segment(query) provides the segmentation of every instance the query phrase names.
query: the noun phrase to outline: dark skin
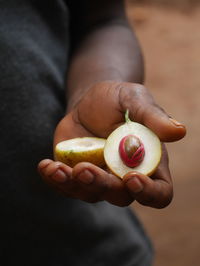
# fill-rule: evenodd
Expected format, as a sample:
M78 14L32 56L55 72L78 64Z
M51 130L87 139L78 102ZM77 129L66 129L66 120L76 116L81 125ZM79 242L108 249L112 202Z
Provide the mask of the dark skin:
M88 1L88 5L93 8L87 13L84 9L79 17L80 21L76 25L82 25L80 40L74 40L74 50L67 78L68 107L66 116L60 122L55 130L54 145L63 140L86 136L94 136L106 138L115 128L124 123L124 114L127 108L130 112L130 118L152 129L163 142L176 141L184 137L186 131L184 125L169 117L155 102L148 89L141 85L143 81L143 62L139 46L135 36L126 19L122 0L106 1ZM171 202L173 195L173 186L168 164L168 157L166 149L163 143L162 159L155 173L150 178L134 171L127 174L122 180L108 171L86 162L79 163L73 169L62 163L47 159L39 162L38 169L45 182L67 197L76 198L91 203L105 200L117 206L127 206L135 200L144 205L159 208L165 207Z

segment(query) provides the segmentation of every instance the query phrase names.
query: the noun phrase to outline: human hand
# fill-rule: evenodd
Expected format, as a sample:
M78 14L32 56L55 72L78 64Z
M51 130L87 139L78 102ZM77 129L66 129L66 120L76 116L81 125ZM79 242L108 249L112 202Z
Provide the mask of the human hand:
M94 85L71 111L69 114L64 117L58 125L55 132L54 145L61 141L77 137L89 136L93 136L106 138L115 128L124 123L124 112L129 109L131 119L145 125L154 131L163 142L180 140L185 135L186 131L184 126L169 117L154 101L147 89L143 86L138 84L117 82L102 82ZM76 165L73 169L66 165L60 162L56 162L47 159L40 162L38 166L38 170L45 181L67 197L77 198L89 202L95 202L105 200L115 205L122 206L126 206L135 200L144 205L159 208L167 206L171 201L173 194L173 190L172 181L168 165L168 157L166 149L163 143L163 152L161 161L156 171L151 177L145 176L137 172L133 171L127 174L122 180L107 171L89 163L83 162Z

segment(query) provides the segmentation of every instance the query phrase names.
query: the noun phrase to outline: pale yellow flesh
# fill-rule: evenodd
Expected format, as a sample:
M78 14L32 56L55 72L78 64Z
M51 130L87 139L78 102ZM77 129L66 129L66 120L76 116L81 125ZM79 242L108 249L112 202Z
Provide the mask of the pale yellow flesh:
M107 165L112 172L116 175L121 178L126 174L131 171L137 171L145 175L150 175L154 172L158 165L160 161L161 157L161 144L159 138L150 130L142 125L138 123L132 122L128 122L121 126L111 133L106 142L104 150L104 158ZM132 168L126 166L121 159L119 153L118 148L119 150L119 144L123 137L124 137L130 134L137 135L144 145L145 151L145 155L143 160L139 166Z
M71 167L75 166L77 163L82 162L89 162L101 167L105 165L105 163L103 153L104 148L105 144L105 139L90 137L86 137L82 138L76 138L64 141L57 144L55 148L54 155L55 159L64 163L70 166Z

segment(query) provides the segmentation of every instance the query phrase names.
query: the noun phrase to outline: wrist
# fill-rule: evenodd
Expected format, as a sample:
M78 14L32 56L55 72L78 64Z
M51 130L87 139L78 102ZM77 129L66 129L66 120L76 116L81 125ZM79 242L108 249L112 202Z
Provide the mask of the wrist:
M73 83L68 80L67 93L67 112L68 112L74 108L82 98L88 91L89 90L97 84L110 83L115 83L124 82L124 81L121 74L117 69L112 68L108 68L101 71L91 71L87 73L85 73L85 77L82 78L84 79L79 79L74 82Z

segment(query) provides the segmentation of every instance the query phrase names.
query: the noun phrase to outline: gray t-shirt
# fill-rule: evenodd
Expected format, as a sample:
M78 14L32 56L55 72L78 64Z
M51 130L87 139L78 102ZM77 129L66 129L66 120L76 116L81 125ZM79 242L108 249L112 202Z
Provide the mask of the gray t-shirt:
M119 208L105 202L90 204L77 200L66 198L56 193L43 182L36 170L37 164L41 159L52 157L52 147L53 135L56 125L63 116L65 111L65 75L67 68L70 41L69 37L70 10L67 5L67 1L57 0L0 0L0 155L0 259L1 266L89 266L147 266L151 265L152 252L150 243L135 215L127 208Z

